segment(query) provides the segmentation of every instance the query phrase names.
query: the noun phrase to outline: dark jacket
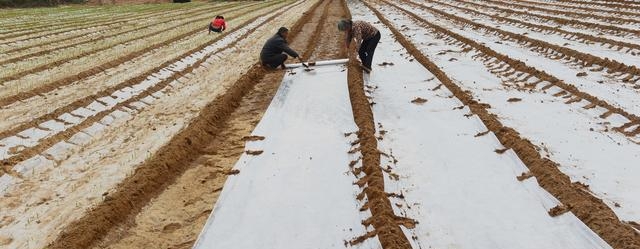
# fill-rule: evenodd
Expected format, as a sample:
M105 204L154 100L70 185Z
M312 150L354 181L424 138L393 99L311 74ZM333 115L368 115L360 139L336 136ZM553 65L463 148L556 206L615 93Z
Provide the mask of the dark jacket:
M289 47L287 42L281 35L277 34L267 40L262 49L260 55L261 61L274 56L284 52L291 56L295 58L299 57L298 53Z

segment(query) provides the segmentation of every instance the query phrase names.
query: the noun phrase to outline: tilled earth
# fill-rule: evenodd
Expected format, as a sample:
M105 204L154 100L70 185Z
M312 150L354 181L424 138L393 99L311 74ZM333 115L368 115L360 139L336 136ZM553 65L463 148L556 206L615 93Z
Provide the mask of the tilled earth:
M266 70L256 63L261 46L280 26L291 27L290 45L309 61L349 58L348 83L362 163L353 175L364 174L355 184L360 185L372 218L362 222L374 230L344 244L351 245L376 237L384 248L410 248L418 238L406 236L404 231L419 225L412 217L399 217L391 199L398 196L385 192L385 177L392 172L381 167L380 135L371 109L372 103L354 52L347 55L342 34L336 28L337 21L351 16L346 3L361 2L407 51L406 57L417 61L442 83L431 91L444 87L469 110L469 116L477 115L487 130L475 136L494 134L504 148L495 150L499 155L511 149L529 170L517 178L519 182L535 176L540 186L561 203L547 212L553 218L569 211L614 249L640 248L640 223L636 160L640 136L640 110L637 96L640 92L640 3L631 1L531 0L486 1L408 0L354 1L281 0L277 1L98 6L89 8L61 8L59 13L30 10L4 10L0 23L0 154L0 248L191 248L212 210L228 176L236 174L231 167L245 151L244 144L266 110L286 71ZM560 112L556 125L547 126L510 108L524 104L528 109ZM226 16L230 28L221 34L208 34L205 27L213 12ZM483 73L481 80L469 76L468 69ZM564 126L562 116L579 115ZM430 100L417 98L411 103L428 104ZM379 68L394 65L374 61Z

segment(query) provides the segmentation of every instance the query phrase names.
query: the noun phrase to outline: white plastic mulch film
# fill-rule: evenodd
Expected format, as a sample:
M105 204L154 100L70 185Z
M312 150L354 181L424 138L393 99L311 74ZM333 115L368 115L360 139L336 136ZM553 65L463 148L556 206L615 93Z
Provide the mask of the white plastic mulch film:
M288 70L277 92L264 116L253 132L253 136L263 136L264 140L246 142L246 150L260 155L243 154L234 167L239 173L229 177L217 202L194 248L233 248L240 249L271 248L275 249L322 248L345 248L345 242L367 233L361 222L369 216L369 212L359 212L361 205L356 199L359 189L352 183L356 180L349 172L349 162L356 159L357 155L348 154L355 136L344 135L357 130L353 118L347 87L346 64L338 62L310 68L296 67ZM376 238L357 245L352 248L380 248Z

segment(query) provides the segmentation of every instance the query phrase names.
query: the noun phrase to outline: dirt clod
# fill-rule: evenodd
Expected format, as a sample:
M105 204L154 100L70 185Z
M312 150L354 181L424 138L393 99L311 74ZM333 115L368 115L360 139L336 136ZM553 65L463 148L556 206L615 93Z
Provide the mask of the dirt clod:
M563 214L571 210L567 206L561 205L557 205L557 206L549 210L548 213L551 217L555 217Z
M242 141L260 141L265 139L265 137L263 136L257 136L253 135L251 136L246 136L242 138Z
M494 152L496 152L498 154L502 154L508 150L508 148L505 148L501 149L495 149Z
M517 180L519 181L523 181L533 176L533 174L529 171L525 172L524 172L519 176L517 176Z
M232 169L234 170L229 170L223 173L226 175L236 175L240 173L241 172L237 169Z
M488 129L487 131L476 133L478 134L474 135L474 137L478 137L483 136L489 133L490 132Z
M414 99L410 102L412 103L420 105L425 103L429 100L419 97L418 97Z
M263 153L263 151L261 150L249 150L245 151L246 154L251 155L259 155Z

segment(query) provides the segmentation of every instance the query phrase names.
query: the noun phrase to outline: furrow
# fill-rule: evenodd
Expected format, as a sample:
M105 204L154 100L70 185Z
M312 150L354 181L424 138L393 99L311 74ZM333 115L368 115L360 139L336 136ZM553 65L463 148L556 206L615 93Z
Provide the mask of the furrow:
M544 13L553 14L554 16L567 17L572 17L583 20L587 19L591 19L600 21L605 23L624 24L636 24L640 23L640 20L632 18L624 18L612 16L604 16L588 13L581 13L573 11L567 11L551 9L541 7L533 6L526 4L522 3L518 3L514 1L500 2L490 0L489 2L494 4L511 8L519 9L525 11L538 11Z
M494 57L510 66L512 70L534 75L541 80L549 82L576 96L607 109L610 113L602 116L605 117L613 113L619 114L634 123L640 121L639 117L594 96L588 93L582 91L573 85L569 84L546 72L532 67L520 61L511 58L506 55L497 53L488 47L478 43L446 29L420 18L422 22L444 34L465 43L489 56ZM488 30L499 34L506 38L513 38L534 48L539 47L547 50L551 49L557 52L557 54L553 54L558 60L568 55L572 58L580 58L580 63L584 66L589 66L590 62L605 68L609 68L608 73L616 72L629 73L635 75L639 75L640 71L635 66L628 67L621 63L604 59L547 43L542 41L534 40L521 35L508 32L469 21L463 18L429 7L411 2L406 2L413 6L426 9L431 12L435 13L448 19L453 20L479 28ZM384 1L395 7L407 11L397 5ZM409 15L416 15L412 13Z
M228 45L215 51L210 51L220 41L228 40L227 36L233 37L248 25L252 24L259 16L243 23L237 31L226 33L207 43L203 44L136 77L91 95L85 97L40 117L34 118L31 122L20 125L13 129L1 132L2 141L12 141L16 139L22 139L17 147L5 147L2 165L9 167L45 151L56 143L65 139L100 120L115 110L123 107L130 108L133 103L139 101L164 88L177 78L187 74L203 61L214 55L219 51L227 48L249 33L245 33ZM81 119L66 126L62 131L42 131L42 123L57 122L66 119L64 117L70 114L76 116ZM21 136L20 134L29 133L33 131L29 136Z
M349 93L354 120L358 128L357 134L360 147L359 150L362 155L362 166L359 170L366 175L359 179L357 183L362 189L362 193L357 197L360 199L366 198L366 203L363 208L364 210L368 209L372 216L367 220L363 221L363 225L368 226L373 226L374 231L350 241L351 246L357 244L369 238L377 236L381 244L384 249L407 249L412 248L411 244L401 228L402 224L408 224L415 225L415 222L407 218L399 216L395 214L390 200L388 195L385 191L384 174L380 162L381 153L378 148L373 112L371 109L371 104L366 97L362 70L359 66L356 53L350 53L347 72L348 72L347 79Z
M635 29L623 28L615 26L588 22L572 19L550 16L537 14L529 12L516 10L505 8L500 7L494 4L488 4L483 2L481 5L485 7L485 8L489 8L503 12L529 16L544 20L551 21L560 25L569 25L580 28L585 29L596 29L606 33L622 37L627 36L632 36L636 38L640 37L640 30ZM476 1L462 0L461 2L468 3L475 2L478 4Z
M377 16L391 29L397 39L410 53L414 57L433 74L466 106L470 108L471 112L479 117L487 128L494 133L501 143L508 148L512 149L525 164L536 178L541 186L568 207L582 221L606 241L615 248L621 249L640 248L640 236L634 231L632 227L619 220L613 211L601 200L592 195L586 186L572 182L568 177L558 170L558 164L542 156L531 142L523 137L514 129L503 125L499 120L497 116L489 111L489 106L476 99L468 92L459 87L443 70L426 56L399 30L393 25L387 17L379 11L379 5L376 9L368 3ZM428 23L419 16L401 8L396 8L391 5L387 5L404 12L419 22ZM447 33L446 29L436 26L428 25L438 32ZM460 38L461 42L472 45L473 41ZM455 34L446 34L450 36L455 36Z
M51 249L64 248L88 248L97 241L116 225L132 218L149 202L186 170L191 162L195 160L203 153L202 149L218 136L244 96L259 82L265 77L265 71L259 64L255 64L251 69L237 80L227 91L210 102L188 126L175 136L156 153L142 164L136 167L136 172L118 185L117 189L110 194L111 201L102 202L90 210L79 219L66 226L58 238L47 247ZM278 13L282 13L306 1L300 1L280 10L260 24L264 25L276 18ZM295 38L297 34L294 30L300 30L300 26L310 18L306 14L291 30L291 36ZM318 1L310 10L314 10L323 1Z
M117 13L113 13L109 14L105 14L103 19L101 15L95 16L91 16L92 21L85 21L87 20L56 25L56 24L49 26L43 26L43 30L36 27L32 27L26 28L17 32L13 32L4 36L0 35L0 45L4 45L29 39L31 39L31 35L46 36L50 36L64 33L79 29L91 27L98 25L112 25L125 23L134 20L139 20L140 18L144 18L150 14L145 13L141 14ZM118 21L107 21L115 19ZM16 38L18 39L11 39Z
M6 60L0 61L0 65L3 64L19 61L28 58L45 54L59 50L93 42L97 39L102 40L150 28L154 28L154 26L176 17L186 15L196 15L209 12L213 9L222 10L222 6L215 6L209 9L198 9L190 11L185 11L177 13L160 13L160 18L154 17L153 23L152 23L131 29L110 33L104 31L108 31L121 28L122 27L111 27L90 33L82 33L60 39L47 39L35 44L26 46L20 46L3 52L7 54L15 54L19 52L27 50L31 51L35 48L39 48L46 44L48 45L72 40L83 37L86 37L93 34L98 34L97 37L91 37L90 39L78 41L68 44L25 54L21 54L13 58L7 58ZM230 5L226 5L225 7L230 7Z
M618 15L630 17L640 17L640 12L632 12L617 10L611 10L600 8L599 9L572 5L568 5L557 3L559 2L553 3L536 1L522 0L517 0L518 2L531 4L535 5L539 5L546 6L553 8L569 8L589 12L604 13L608 13L614 15Z
M536 32L542 32L544 31L563 35L566 39L575 40L585 44L594 43L598 43L611 49L622 50L626 49L626 53L633 53L634 56L640 56L640 53L636 53L630 50L634 49L640 51L640 44L625 42L592 35L583 33L567 31L556 27L536 24L523 21L516 19L495 15L491 15L484 12L475 10L467 7L463 7L440 1L431 0L429 2L443 5L462 10L466 12L488 17L498 21L524 27ZM471 4L478 7L483 8L483 6L470 3Z
M59 79L53 79L49 82L41 82L36 85L36 84L20 86L14 95L12 92L5 92L1 98L0 96L0 106L7 106L17 102L25 100L29 98L45 94L46 93L81 80L89 78L99 73L117 66L123 63L134 59L159 48L167 46L181 40L190 38L192 36L202 32L202 30L196 29L191 31L157 43L145 47L139 50L131 52L95 66L84 70L73 75L64 77ZM239 16L254 11L252 8L248 10L246 8L238 7L237 11L242 11L236 16ZM278 2L271 2L264 5L266 7ZM81 56L77 56L75 57L82 58ZM232 18L234 15L228 16Z
M102 47L93 47L88 51L84 51L78 54L68 57L64 54L61 55L64 57L51 62L46 62L27 69L20 69L19 65L14 65L14 71L15 73L3 76L0 80L0 85L6 85L7 82L16 80L28 75L45 71L53 67L57 67L68 62L92 55L115 48L115 47L142 40L147 38L165 33L174 29L180 28L186 25L203 21L211 19L210 16L196 17L190 20L181 22L172 26L158 30L145 34L141 34L129 39L121 41L116 41L116 43L103 45ZM179 36L187 36L202 32L202 26L198 26L201 28L193 28L188 32L180 34ZM241 9L243 7L236 7L237 9ZM232 7L232 8L226 10L236 9ZM26 62L21 64L27 64Z

